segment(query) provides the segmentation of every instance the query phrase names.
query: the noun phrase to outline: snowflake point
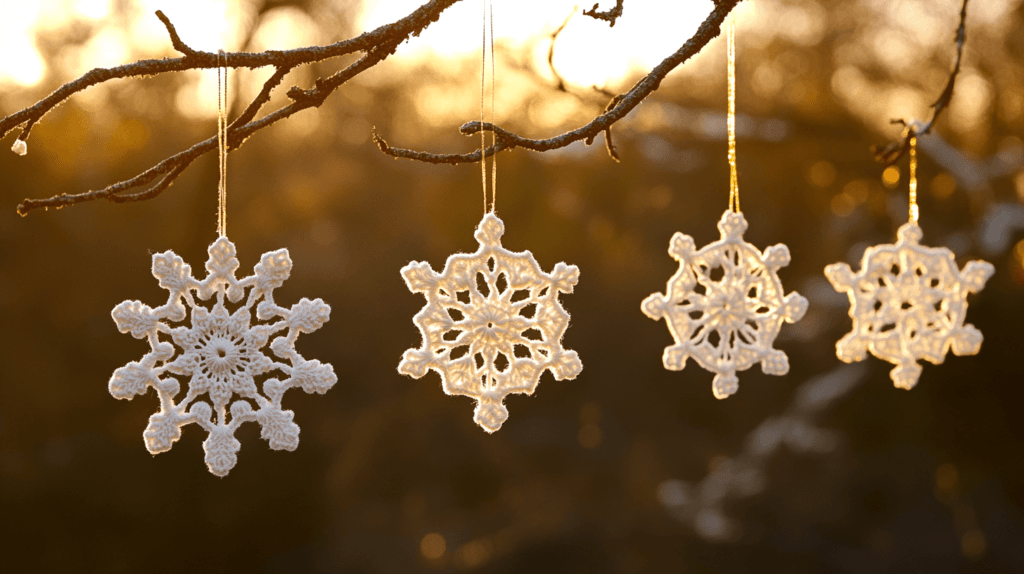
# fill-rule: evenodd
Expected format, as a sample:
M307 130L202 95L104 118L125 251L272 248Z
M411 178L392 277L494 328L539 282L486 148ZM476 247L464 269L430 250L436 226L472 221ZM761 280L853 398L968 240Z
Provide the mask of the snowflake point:
M748 228L748 224L741 212L734 212L730 210L726 210L723 214L718 224L718 228L723 239L740 239Z
M764 262L766 266L774 272L781 268L788 266L791 261L791 256L788 247L784 244L777 244L767 248L764 253Z
M717 399L721 400L726 398L738 391L738 377L733 373L724 374L720 373L715 376L713 380L713 394Z
M955 355L960 356L974 355L978 353L983 342L984 337L980 330L969 324L965 324L960 329L956 330L950 340L951 350Z
M691 255L695 250L695 243L693 238L680 232L676 232L671 239L668 254L678 261L682 261Z
M913 222L907 222L900 227L897 232L897 239L899 244L904 244L917 245L923 237L923 233L919 225Z
M474 411L473 420L487 432L492 433L496 432L508 418L508 412L506 408L501 402L479 402Z
M917 383L923 369L918 363L914 362L904 364L900 364L890 372L890 375L895 387L906 390L911 390Z
M492 212L488 212L480 222L474 235L481 246L501 247L501 238L504 233L504 223Z
M824 272L826 277L833 286L836 291L841 292L847 291L851 289L855 281L851 267L844 262L827 265Z
M809 304L808 300L797 292L791 292L784 300L784 304L782 312L783 319L789 323L794 323L803 318L808 308Z

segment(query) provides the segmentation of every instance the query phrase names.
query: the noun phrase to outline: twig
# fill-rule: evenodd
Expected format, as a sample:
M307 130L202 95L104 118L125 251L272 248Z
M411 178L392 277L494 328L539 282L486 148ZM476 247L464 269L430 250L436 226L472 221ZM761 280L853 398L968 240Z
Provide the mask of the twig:
M566 84L563 78L554 65L554 54L557 38L566 27L575 14L577 7L574 7L572 11L566 18L562 24L550 35L550 44L547 57L547 62L550 70L557 81L556 89L566 93Z
M720 0L692 37L678 50L660 63L641 79L627 92L616 97L608 109L584 126L551 138L540 140L524 138L492 124L473 121L464 124L459 131L464 135L473 135L482 130L493 131L496 136L495 145L487 148L484 153L488 157L499 152L519 147L541 152L561 148L581 140L590 145L599 134L608 132L612 125L627 115L642 101L659 87L666 75L698 52L721 32L721 26L726 17L741 0ZM393 157L439 164L455 164L481 161L481 150L463 154L438 154L392 147L380 135L374 134L374 140L382 152Z
M158 10L154 14L159 18L166 28L174 49L178 51L187 57L195 54L197 52L186 45L181 39L172 23L162 11Z
M582 11L584 15L600 20L606 21L609 23L609 27L613 27L615 24L617 19L622 16L623 10L624 0L617 0L615 7L603 12L598 11L599 4L595 3L591 9Z
M893 165L909 150L911 139L919 135L929 134L939 116L950 105L956 79L960 71L965 39L967 7L969 0L963 0L960 16L960 22L955 36L956 54L954 65L946 85L936 101L932 104L933 112L931 119L925 124L914 120L892 119L890 123L903 125L906 129L900 141L892 142L884 146L873 146L872 151L875 155L875 160L881 162L886 167Z

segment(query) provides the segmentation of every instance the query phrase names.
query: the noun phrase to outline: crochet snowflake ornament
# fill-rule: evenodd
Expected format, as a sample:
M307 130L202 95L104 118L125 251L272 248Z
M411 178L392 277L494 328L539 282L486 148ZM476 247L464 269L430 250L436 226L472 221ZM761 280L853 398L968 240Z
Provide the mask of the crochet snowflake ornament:
M767 248L763 253L742 238L748 224L742 214L727 210L717 224L722 238L696 251L692 237L677 232L670 243L669 254L679 262L679 270L668 280L666 294L654 293L643 301L641 308L648 317L656 320L665 319L676 344L665 348L662 361L667 370L682 370L691 356L703 368L716 373L713 382L713 395L722 400L738 390L737 371L745 370L759 362L765 374L782 375L789 371L788 357L784 352L771 348L783 321L793 323L802 318L807 308L807 300L796 292L785 295L776 271L791 262L787 245L780 244Z
M517 253L502 248L500 239L504 232L503 222L492 211L484 216L474 235L480 245L474 254L456 254L449 257L442 273L435 273L427 262L411 262L400 271L410 290L425 295L427 303L413 319L423 338L421 348L406 350L398 367L400 373L419 379L431 369L440 374L445 394L469 396L477 401L473 419L487 432L497 431L509 416L503 400L512 393L532 394L544 370L550 371L556 380L572 379L583 370L577 352L561 348L561 339L568 326L569 316L558 300L559 293L571 293L579 275L578 267L559 262L550 274L544 273L529 251Z
M966 295L980 291L994 272L994 267L985 261L970 261L961 271L955 262L953 253L947 248L931 248L918 244L924 234L916 223L908 222L898 229L898 242L869 247L863 255L860 271L855 274L847 263L837 263L825 267L825 274L837 291L847 293L851 303L849 314L854 326L836 345L838 358L848 363L865 359L866 351L897 366L889 373L896 387L909 390L916 385L922 370L919 359L925 359L934 364L941 364L950 348L957 355L972 355L979 352L983 337L979 330L964 321L967 310Z
M222 236L208 248L207 276L202 282L192 277L191 267L172 251L153 255L152 274L170 294L166 304L154 309L138 301L124 301L111 312L120 332L147 339L152 349L138 362L133 361L115 371L109 383L109 391L117 399L130 399L154 387L160 399L161 411L151 416L144 437L147 449L154 454L169 450L181 434L181 427L194 422L209 432L203 444L209 471L223 477L233 468L240 445L233 432L244 422L257 421L262 427L261 435L274 450L293 450L298 446L299 428L293 421L293 411L281 409L282 396L288 389L299 387L308 392L324 393L338 381L331 365L304 359L293 347L299 334L314 332L329 320L330 307L320 299L302 299L288 310L274 303L273 293L288 277L293 266L286 248L264 254L253 275L237 281L235 273L239 266L234 244ZM279 370L285 378L266 378L259 393L254 377ZM189 388L184 398L175 402L180 390L180 380L168 375L185 376ZM224 303L241 301L247 288L251 288L243 304L230 313ZM261 351L275 334L287 330L285 334L274 337L269 346L278 362ZM192 320L189 326L172 327L169 323L185 321L188 310ZM212 309L198 304L196 298L204 301L216 296ZM257 318L267 323L252 325L252 310L255 305ZM206 393L211 403L196 399ZM175 345L182 350L176 357ZM241 398L232 402L234 394Z

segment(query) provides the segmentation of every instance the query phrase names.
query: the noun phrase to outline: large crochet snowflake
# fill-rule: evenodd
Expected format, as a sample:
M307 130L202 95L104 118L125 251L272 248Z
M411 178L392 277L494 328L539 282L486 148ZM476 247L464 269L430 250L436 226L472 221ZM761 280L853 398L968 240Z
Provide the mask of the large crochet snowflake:
M765 374L782 375L789 371L788 355L772 347L783 321L792 323L803 317L808 301L796 292L785 295L776 271L790 262L789 250L783 243L767 248L764 253L742 239L748 224L742 214L726 210L718 224L722 238L696 251L692 237L677 232L670 243L669 254L679 262L679 269L667 283L667 293L654 293L643 301L641 308L646 315L655 320L665 319L676 344L665 348L662 364L669 370L682 370L690 356L703 368L717 373L713 381L713 396L722 399L738 391L737 371L745 370L759 362Z
M144 437L148 450L154 454L169 450L180 437L182 426L195 422L209 433L204 445L206 465L213 474L224 477L236 463L240 442L234 438L234 431L245 421L257 421L271 449L292 451L298 446L299 428L292 420L294 412L281 408L282 395L290 388L300 387L307 392L325 393L338 380L331 366L315 360L307 362L293 347L299 334L316 331L329 319L330 307L320 299L303 299L289 309L276 305L272 294L288 277L293 266L286 248L264 254L253 275L237 281L235 273L239 266L234 244L223 236L208 247L207 276L202 282L192 277L191 267L170 250L153 256L152 273L170 294L166 304L154 309L138 301L124 301L111 312L119 330L148 340L152 350L140 360L115 370L108 387L114 398L130 399L154 387L160 399L161 411L151 416ZM275 371L283 372L284 378L268 378L263 382L261 395L254 378ZM185 376L189 391L180 401L174 401L180 391L180 381L171 375ZM243 304L230 313L225 302L239 303L247 288L251 288ZM191 314L191 326L170 327L169 323L184 321ZM198 304L196 298L204 301L216 297L211 309ZM261 350L269 343L274 356L285 363L269 357ZM252 310L255 305L256 318L270 323L252 325ZM204 394L209 396L210 403L196 399Z
M847 292L851 303L849 314L853 321L852 330L837 343L837 357L846 362L862 361L868 351L877 357L895 364L891 377L896 387L909 390L916 385L922 370L919 359L925 359L935 364L941 364L950 348L957 355L972 355L979 351L983 338L982 333L970 324L964 324L967 307L966 296L981 290L995 268L985 261L970 261L961 272L948 248L931 248L918 244L924 234L916 223L908 222L899 228L897 243L869 247L863 255L860 272L854 274L847 263L832 264L825 268L825 274L838 292Z
M583 370L577 352L561 348L561 339L568 326L569 316L558 300L559 293L571 293L579 275L578 267L559 262L550 274L544 273L529 251L518 253L502 248L500 239L504 232L503 222L494 213L486 213L474 235L480 245L475 253L450 255L442 273L438 274L425 262L411 262L400 271L410 290L426 297L427 303L413 319L423 337L422 347L405 351L398 371L418 379L432 369L440 374L445 394L469 396L477 401L473 420L488 432L495 432L509 416L503 400L512 393L533 394L543 371L549 370L557 380L572 379Z

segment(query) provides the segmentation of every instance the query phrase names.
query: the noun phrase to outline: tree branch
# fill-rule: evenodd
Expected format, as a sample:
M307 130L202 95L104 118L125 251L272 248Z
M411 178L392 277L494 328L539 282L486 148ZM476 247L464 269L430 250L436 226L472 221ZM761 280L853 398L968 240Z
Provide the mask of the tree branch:
M406 17L351 39L324 46L308 47L285 51L236 52L223 55L193 50L183 42L168 18L160 12L157 16L167 28L173 48L186 55L180 58L143 60L113 68L97 68L64 85L32 106L0 119L0 139L19 125L23 127L17 141L26 142L33 126L48 113L75 94L90 87L113 79L151 76L169 72L220 67L243 68L276 67L276 71L267 81L258 95L227 129L228 150L237 149L255 132L305 109L320 106L329 95L348 80L390 56L403 41L420 33L439 18L442 12L460 0L430 0ZM33 209L65 206L100 199L118 202L136 201L155 197L164 190L198 157L217 148L215 136L160 162L137 176L94 191L77 194L63 194L44 199L25 199L16 210L23 216ZM311 89L292 88L287 92L293 102L258 120L252 120L292 68L362 51L364 56L343 70L325 79L318 79ZM165 176L153 188L133 194L123 193L149 184L161 176Z
M615 24L617 19L622 16L624 3L624 0L616 0L616 5L612 8L603 12L598 11L599 4L595 3L591 9L581 12L585 15L600 20L606 21L609 23L609 27L613 27Z
M950 104L956 79L960 71L965 39L966 23L966 11L969 0L963 0L960 16L960 22L955 36L956 54L954 65L946 85L936 101L932 104L933 112L931 120L924 124L915 120L892 119L890 123L904 125L906 129L900 141L892 142L885 146L873 146L872 151L875 155L875 160L881 162L886 167L893 165L909 150L911 139L919 135L928 134L934 126L936 121L940 115Z
M540 152L561 148L582 140L589 146L600 133L607 133L612 125L627 115L649 95L658 88L667 74L697 53L721 32L721 26L726 17L741 0L720 0L693 36L674 53L660 63L641 79L627 92L612 99L606 111L584 126L551 138L540 140L524 138L492 124L472 121L460 126L460 133L469 136L478 133L481 129L495 132L495 144L487 148L482 154L480 150L464 154L438 154L392 147L377 134L373 133L373 139L383 153L396 158L403 158L438 164L455 164L480 161L482 156L489 157L499 152L516 148L524 148ZM615 157L613 144L607 139L611 154Z

